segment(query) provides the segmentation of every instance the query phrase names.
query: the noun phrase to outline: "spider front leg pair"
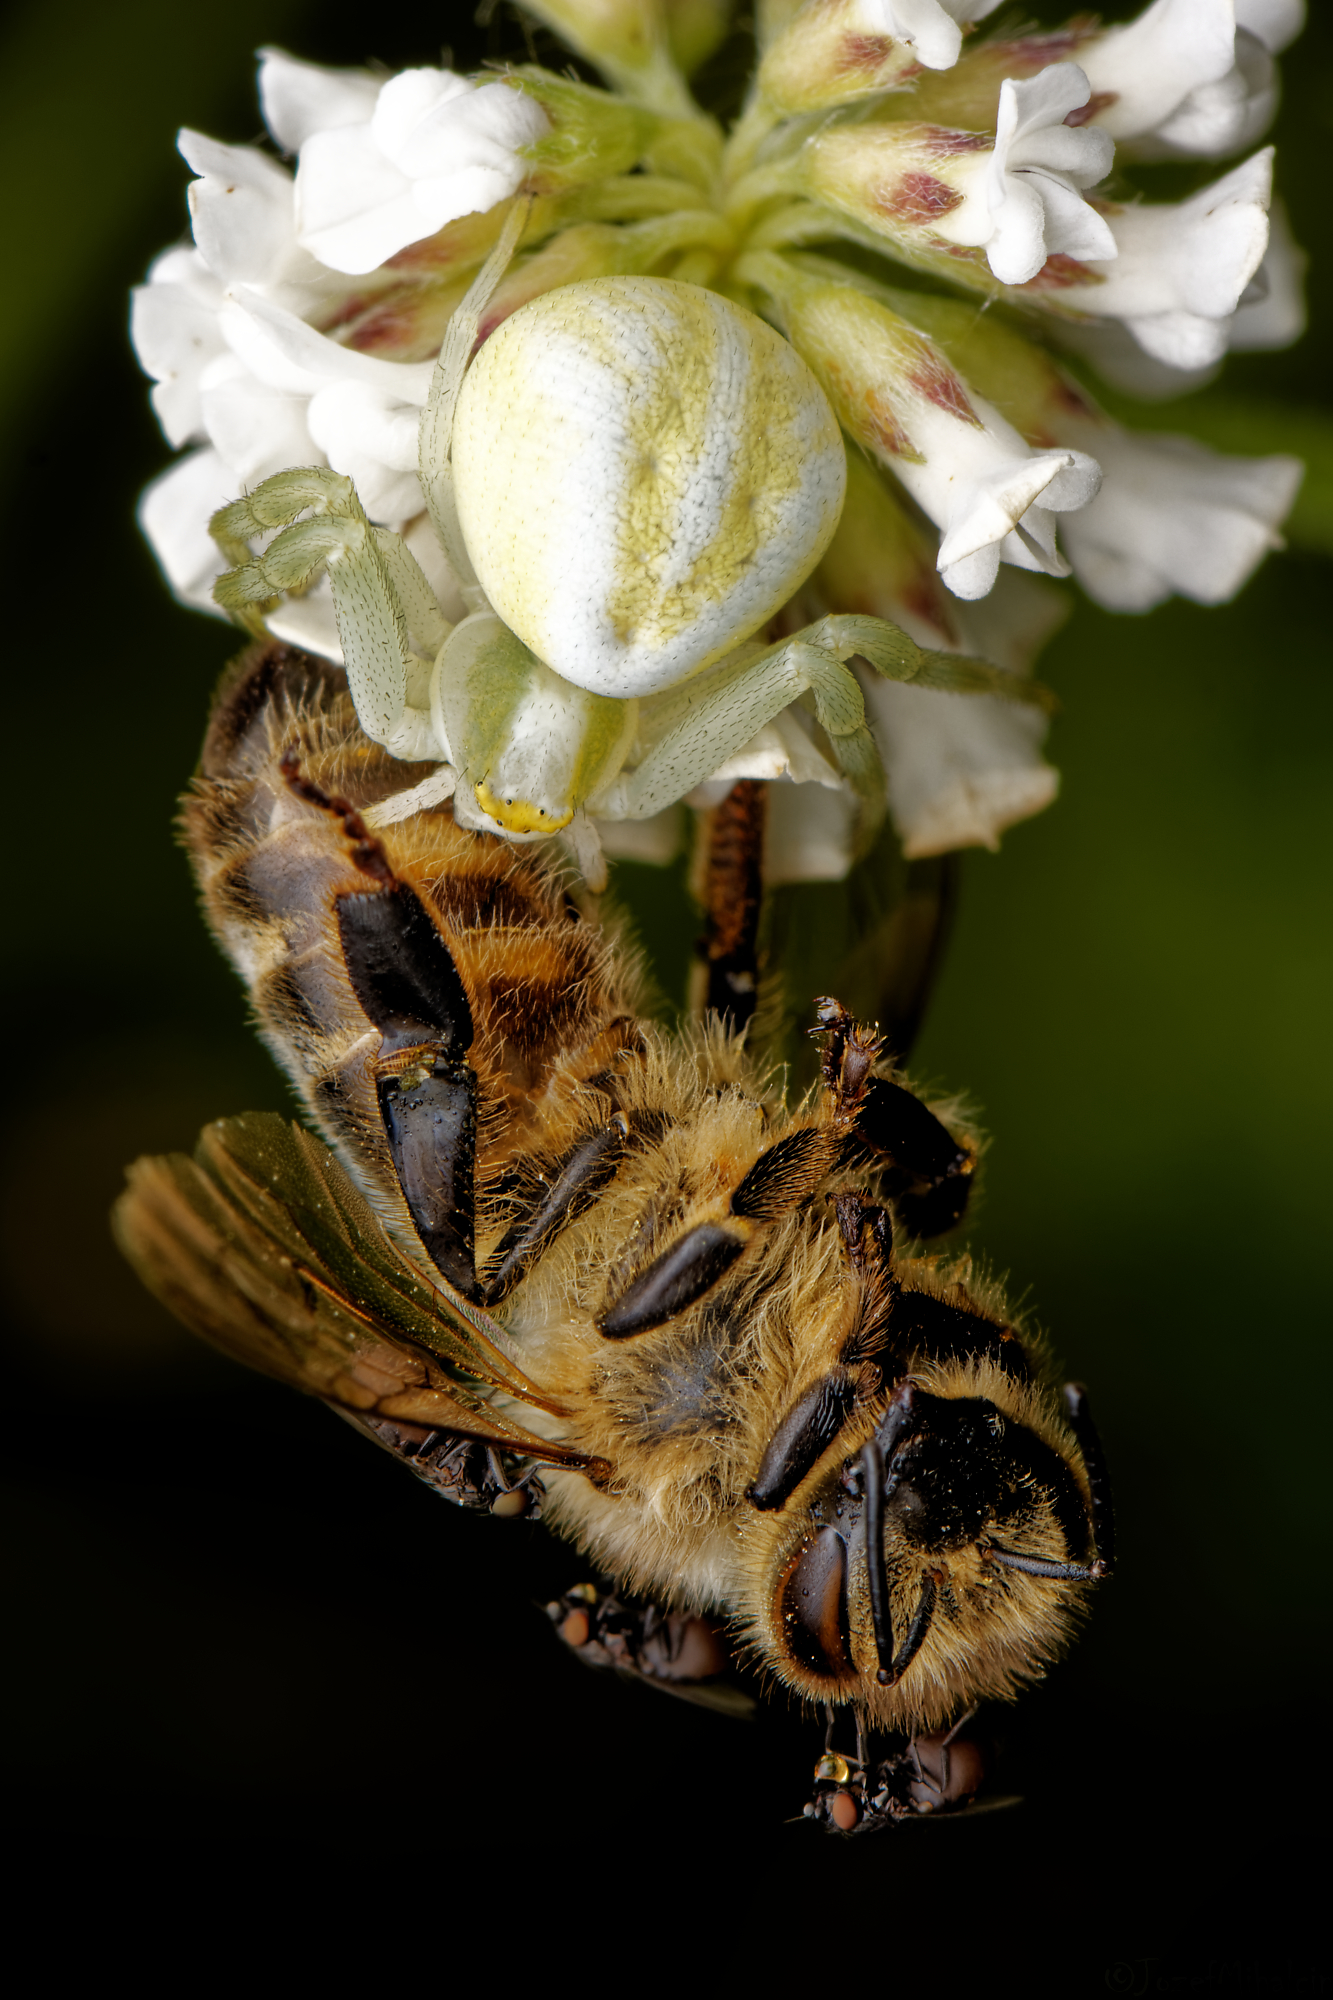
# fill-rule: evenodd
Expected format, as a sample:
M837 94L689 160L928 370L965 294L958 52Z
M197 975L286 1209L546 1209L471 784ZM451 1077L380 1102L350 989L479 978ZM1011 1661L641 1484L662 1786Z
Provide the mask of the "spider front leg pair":
M214 540L236 566L220 577L214 593L219 604L262 638L263 612L285 593L305 591L325 568L330 578L350 688L360 723L369 736L405 762L449 756L440 748L429 706L429 676L451 633L422 569L398 535L369 523L350 478L323 467L295 468L269 478L254 493L220 509L209 524ZM262 555L251 554L251 541L279 530ZM429 658L414 653L409 639L414 638Z

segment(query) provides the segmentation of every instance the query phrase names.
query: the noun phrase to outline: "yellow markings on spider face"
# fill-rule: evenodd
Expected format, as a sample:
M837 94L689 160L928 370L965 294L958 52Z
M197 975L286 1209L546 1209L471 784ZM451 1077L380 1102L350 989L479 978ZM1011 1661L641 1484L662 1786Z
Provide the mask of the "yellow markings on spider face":
M494 614L482 612L457 626L435 694L437 731L445 742L458 746L481 809L511 834L552 834L569 823L578 807L622 763L637 724L637 705L592 694L555 674Z
M494 609L540 659L581 688L615 698L651 693L709 665L765 623L807 576L831 539L844 498L845 456L836 420L814 377L794 349L761 321L716 293L660 279L608 278L564 287L531 302L491 335L465 379L454 425L453 462L460 521L470 557Z

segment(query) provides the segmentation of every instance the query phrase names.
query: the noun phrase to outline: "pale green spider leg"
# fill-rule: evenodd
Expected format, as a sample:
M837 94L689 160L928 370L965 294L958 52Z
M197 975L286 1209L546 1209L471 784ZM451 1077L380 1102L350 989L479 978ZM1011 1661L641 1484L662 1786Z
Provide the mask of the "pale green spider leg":
M418 470L432 525L457 579L465 602L471 612L490 609L467 552L458 518L451 464L454 419L457 401L487 304L508 267L531 212L531 199L518 199L512 207L494 247L448 323L420 427Z
M791 703L808 692L839 766L861 802L861 842L867 844L885 810L883 768L866 724L862 691L845 660L858 656L887 678L951 692L999 694L1010 699L1042 701L1044 692L982 661L920 649L899 629L875 618L850 614L826 617L794 636L757 652L746 646L739 656L643 704L642 732L649 746L636 767L620 775L589 802L592 810L608 818L646 818L691 791Z
M350 693L366 734L405 761L448 758L449 750L437 740L428 703L431 666L451 633L422 570L399 537L368 522L350 479L324 468L299 468L270 477L252 494L221 509L209 527L226 554L243 548L248 559L220 577L213 592L218 603L256 630L252 607L264 607L285 591L305 590L323 566L328 568ZM282 530L261 556L249 555L249 541L278 527ZM429 656L424 659L411 650L409 629Z

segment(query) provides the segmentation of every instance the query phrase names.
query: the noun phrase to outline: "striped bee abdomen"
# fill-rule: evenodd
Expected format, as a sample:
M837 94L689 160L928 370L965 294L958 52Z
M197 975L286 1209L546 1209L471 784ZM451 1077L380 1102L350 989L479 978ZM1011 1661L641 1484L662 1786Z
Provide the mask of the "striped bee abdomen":
M459 829L447 805L377 834L361 815L402 783L403 768L361 734L340 672L280 644L252 649L223 688L183 819L210 924L249 987L260 1030L322 1129L396 1234L415 1239L458 1289L477 1295L475 1202L528 1152L564 1155L606 1122L607 1102L582 1087L635 1039L633 1023L597 936L580 914L548 858ZM515 1233L511 1214L501 1209L481 1234ZM563 1217L547 1216L543 1240Z

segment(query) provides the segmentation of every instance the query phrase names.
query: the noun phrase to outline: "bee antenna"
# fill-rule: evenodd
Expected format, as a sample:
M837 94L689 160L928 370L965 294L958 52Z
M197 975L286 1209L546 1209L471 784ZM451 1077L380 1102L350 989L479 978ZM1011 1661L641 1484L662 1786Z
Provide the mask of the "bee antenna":
M1002 1549L992 1544L984 1549L985 1558L1022 1573L1039 1577L1082 1582L1096 1582L1102 1580L1109 1572L1107 1563L1098 1559L1090 1565L1081 1565L1028 1556Z
M881 1685L891 1685L898 1675L895 1671L891 1609L887 1594L883 1547L884 1505L898 1484L891 1463L912 1433L915 1417L915 1386L909 1378L894 1390L879 1430L867 1443L861 1455L864 1482L867 1568L872 1621L878 1663L877 1678Z
M927 1571L923 1577L917 1607L902 1646L893 1660L888 1679L890 1685L897 1683L907 1671L924 1641L932 1620L940 1575L938 1571Z
M1110 1480L1099 1435L1088 1405L1087 1393L1082 1384L1071 1382L1064 1385L1062 1396L1066 1415L1080 1447L1088 1477L1090 1501L1090 1522L1094 1555L1103 1573L1108 1573L1114 1560L1115 1544L1114 1516Z
M883 1553L884 1491L884 1466L878 1439L871 1437L861 1452L865 1513L867 1572L872 1623L878 1664L877 1680L884 1685L892 1680L893 1639L891 1613L887 1595Z

